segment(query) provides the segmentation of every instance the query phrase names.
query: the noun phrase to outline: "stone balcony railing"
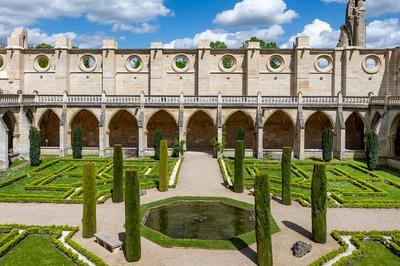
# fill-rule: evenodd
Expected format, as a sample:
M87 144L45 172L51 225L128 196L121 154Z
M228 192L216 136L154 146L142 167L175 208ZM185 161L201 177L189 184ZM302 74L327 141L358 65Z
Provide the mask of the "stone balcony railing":
M70 95L66 94L60 95L22 95L5 94L0 96L0 107L39 106L107 106L140 107L144 106L161 107L177 107L181 106L196 107L215 107L219 106L226 107L243 107L254 108L258 107L269 108L296 108L300 106L306 108L337 108L335 107L366 109L372 106L400 107L400 96L372 97L345 97L339 96L335 97L325 96L260 96L224 96L220 95L216 96L184 96L183 94L176 96L153 96L137 95L133 96L123 95Z

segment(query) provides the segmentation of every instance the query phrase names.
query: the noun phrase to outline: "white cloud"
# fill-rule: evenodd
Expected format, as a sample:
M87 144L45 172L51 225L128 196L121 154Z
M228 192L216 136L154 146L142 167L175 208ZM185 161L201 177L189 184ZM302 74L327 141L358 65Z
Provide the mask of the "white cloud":
M259 26L260 25L271 25L289 23L299 15L293 10L287 10L287 4L282 0L243 0L236 4L233 9L223 11L215 16L214 23L227 27Z
M366 11L368 15L376 17L381 15L393 13L400 13L400 7L399 0L367 0L366 3ZM347 3L347 0L321 0L322 2L329 3L335 2L340 3Z
M160 16L166 16L172 13L164 4L164 0L127 0L123 1L117 0L51 0L53 1L43 0L16 1L0 0L0 24L10 31L15 27L31 25L41 19L56 19L60 17L78 17L85 16L89 21L101 24L112 25L115 29L128 30L137 33L145 33L149 31L154 31L154 26L150 26L149 22Z
M340 32L339 30L335 30L331 27L329 23L318 19L315 19L311 24L307 24L302 32L295 35L289 38L288 42L284 43L280 48L291 48L293 45L294 40L295 42L296 37L303 36L310 36L310 47L327 48L331 48L336 47L338 40Z
M228 32L224 30L212 30L208 29L202 32L197 34L191 38L187 38L177 39L169 43L164 45L165 48L193 48L197 47L199 40L203 39L207 39L211 41L222 41L226 43L229 48L236 48L240 47L243 42L253 36L266 40L271 41L276 41L284 32L283 28L279 25L274 25L266 29L257 29L246 31Z

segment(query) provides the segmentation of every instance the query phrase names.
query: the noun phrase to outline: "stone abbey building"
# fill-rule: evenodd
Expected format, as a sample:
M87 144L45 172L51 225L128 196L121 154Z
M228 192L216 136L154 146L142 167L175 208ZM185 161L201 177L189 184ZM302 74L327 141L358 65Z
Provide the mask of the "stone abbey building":
M359 22L364 10L361 1L350 1L338 48L331 49L314 49L309 47L309 37L297 37L293 49L260 49L259 43L251 41L246 49L211 49L208 40L200 41L197 49L164 49L162 43L152 43L150 49L118 49L115 40L104 40L102 49L74 49L69 38L57 37L55 49L29 49L27 31L23 29L16 29L8 39L7 47L0 50L0 169L6 169L10 159L28 156L29 150L28 132L31 126L39 128L42 136L42 153L65 156L71 153L71 130L78 123L83 129L84 153L102 156L111 155L113 144L122 144L127 154L142 156L150 155L153 151L153 137L156 130L161 128L171 147L175 138L185 141L187 150L212 150L211 139L216 138L220 141L225 138L228 155L233 147L237 130L242 127L246 130L248 155L277 157L283 146L293 146L295 158L303 158L320 155L322 130L328 127L334 128L334 155L339 159L364 156L364 134L369 130L375 130L379 134L381 159L393 164L398 162L393 158L400 157L400 48L390 49L365 49L365 23L354 28L354 18Z

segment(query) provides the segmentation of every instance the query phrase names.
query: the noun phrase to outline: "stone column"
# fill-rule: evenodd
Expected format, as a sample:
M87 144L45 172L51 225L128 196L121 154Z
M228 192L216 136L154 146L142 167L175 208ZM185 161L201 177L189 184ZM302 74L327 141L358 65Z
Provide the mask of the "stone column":
M295 47L294 51L295 55L295 66L294 70L295 82L295 92L292 92L292 94L297 94L301 91L303 93L309 91L310 85L310 64L311 66L310 60L310 56L309 37L304 36L302 37L297 37L295 43Z
M249 42L247 48L247 62L246 66L247 70L246 72L247 76L247 91L246 95L251 95L249 96L256 95L260 90L260 43L258 42Z
M305 157L305 151L304 153L305 147L305 123L304 119L302 106L303 102L302 93L298 93L298 105L297 120L296 124L295 145L295 155L298 159L303 160Z
M145 95L143 91L140 96L140 105L138 117L139 136L138 137L138 155L139 157L143 157L145 156L146 144L145 140L144 119L144 111L145 99Z
M67 156L68 152L68 137L67 112L67 108L68 107L64 106L60 119L59 136L59 142L60 140L59 149L59 157L61 157L62 158Z
M153 42L152 44L151 42L150 61L150 78L149 91L149 95L163 95L163 44L158 42Z
M222 107L222 95L220 91L218 94L218 98L217 117L217 140L219 143L223 143L223 126ZM223 154L219 152L218 154L218 158L222 157Z
M183 92L181 92L180 97L179 115L178 121L179 131L179 141L185 141L185 150L186 148L186 137L184 125L185 124L184 107L184 96Z
M341 92L339 92L338 95L338 108L336 117L336 121L334 138L334 155L337 159L342 160L344 160L346 151L345 150L345 139L346 134L345 123L343 115L343 101Z
M210 40L206 39L202 40L199 40L198 49L198 55L197 75L198 80L195 95L211 95L212 93L210 90L210 63L211 55Z
M72 49L72 43L70 38L60 36L56 38L56 43L55 47L57 56L56 57L56 67L55 71L56 89L59 94L65 91L70 92L69 87L70 65L70 59L69 50Z
M7 59L8 57L7 67L8 71L7 72L9 80L9 89L10 93L16 93L20 91L24 93L32 93L33 88L32 90L25 90L24 81L24 49L28 49L28 33L26 29L22 28L17 28L10 36L7 40Z
M104 156L105 158L106 140L105 142L106 136L106 125L107 127L106 118L106 106L105 108L106 96L104 92L103 91L102 97L102 101L103 103L101 109L101 113L99 121L99 157L103 158Z
M4 171L8 169L9 167L8 147L8 129L2 118L3 114L1 114L0 117L0 171Z
M116 94L116 84L115 78L116 74L116 59L115 52L117 48L117 42L114 40L110 39L107 39L103 40L103 53L102 51L103 57L103 90L106 94L111 95Z
M258 103L257 110L257 154L257 158L259 159L263 159L264 155L263 138L263 111L261 106L262 100L261 92L258 92L258 98L257 105Z
M23 107L21 106L20 108L18 120L19 120L19 133L18 150L20 158L25 159L29 159L30 148L29 133L31 126L32 126L30 121L29 120Z

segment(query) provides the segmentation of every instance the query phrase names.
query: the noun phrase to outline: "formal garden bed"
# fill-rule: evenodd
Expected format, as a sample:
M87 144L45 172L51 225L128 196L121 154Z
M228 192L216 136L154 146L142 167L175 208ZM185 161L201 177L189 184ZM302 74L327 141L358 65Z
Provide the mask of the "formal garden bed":
M105 262L72 240L72 236L78 231L78 227L62 226L37 226L15 225L0 225L0 265L8 266L44 265L107 265Z
M329 207L381 208L400 208L400 172L396 170L388 168L380 167L375 171L369 171L364 162L355 161L332 161L327 164L328 192ZM291 181L292 191L292 197L304 206L310 206L311 196L310 188L311 184L313 167L315 160L310 159L308 160L298 160L292 161L291 168L292 177ZM244 180L244 186L248 189L253 189L254 185L254 178L257 171L269 173L271 179L271 191L277 196L281 195L282 178L281 175L281 162L251 159L245 159L243 176ZM234 180L234 160L229 158L220 159L220 166L226 184L231 183L229 179Z
M12 168L7 172L0 175L0 202L41 202L64 203L82 203L83 199L82 194L82 171L84 162L94 162L96 166L97 176L96 178L98 203L103 203L111 196L111 192L113 180L113 164L112 159L88 158L81 159L53 158L46 158L38 167L32 167L28 165ZM137 170L140 178L140 184L142 189L148 189L157 187L159 179L159 162L151 158L144 159L130 160L124 161L124 170L131 169ZM171 175L177 162L175 159L169 159L168 164L168 174Z
M372 265L370 266L379 265L400 265L400 231L380 231L362 232L340 231L333 231L332 236L337 240L341 247L329 253L310 264L310 266L325 265L352 265L363 266Z

